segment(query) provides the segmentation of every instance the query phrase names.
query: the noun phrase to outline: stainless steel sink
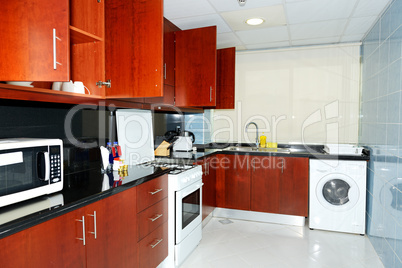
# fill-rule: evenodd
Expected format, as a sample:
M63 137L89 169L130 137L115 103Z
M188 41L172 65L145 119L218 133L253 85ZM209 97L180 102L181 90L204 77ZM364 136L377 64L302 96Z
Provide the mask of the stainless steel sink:
M230 146L232 147L228 147L223 150L232 151L248 151L246 152L253 151L258 151L258 148L254 147L248 147L234 146Z
M264 153L285 153L289 154L290 152L291 151L287 148L265 148L249 147L233 146L223 149L226 151L230 151L249 152L254 152L259 153L257 152Z

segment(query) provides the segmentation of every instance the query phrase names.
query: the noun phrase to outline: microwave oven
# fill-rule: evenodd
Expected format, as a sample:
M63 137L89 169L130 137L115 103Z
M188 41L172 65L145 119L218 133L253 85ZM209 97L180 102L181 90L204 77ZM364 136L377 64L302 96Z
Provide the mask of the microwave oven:
M60 191L63 189L63 144L61 139L39 139L15 138L13 139L0 139L0 207L5 206L36 197Z

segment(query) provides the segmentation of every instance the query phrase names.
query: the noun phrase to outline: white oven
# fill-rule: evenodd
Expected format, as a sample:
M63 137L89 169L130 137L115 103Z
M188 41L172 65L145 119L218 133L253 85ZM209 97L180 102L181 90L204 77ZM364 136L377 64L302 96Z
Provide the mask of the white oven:
M177 245L184 240L196 227L202 223L202 181L201 179L181 190L175 192L175 226L176 224L175 233L175 240Z

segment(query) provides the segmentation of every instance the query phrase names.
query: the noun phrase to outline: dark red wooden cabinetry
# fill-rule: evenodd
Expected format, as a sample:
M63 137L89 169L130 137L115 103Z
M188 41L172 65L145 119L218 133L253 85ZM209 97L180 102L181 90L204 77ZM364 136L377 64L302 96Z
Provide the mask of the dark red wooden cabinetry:
M260 156L238 155L219 155L219 159L220 163L217 172L217 207L281 214L301 216L308 217L308 171L309 165L308 158L286 157Z
M136 240L136 194L135 189L130 189L119 194L107 198L30 228L0 240L0 267L6 267L115 267L135 267L138 262L138 256ZM85 246L82 240L85 234Z
M175 79L175 31L180 31L180 29L164 17L163 57L164 62L163 69L163 76L164 80L163 91L163 97L145 98L145 103L153 104L157 104L174 105L175 101L174 83Z
M204 159L198 162L197 164L202 166L203 174L202 181L203 179L202 202L202 219L204 220L216 207L216 170L218 167L218 161L216 156L212 156Z
M163 0L146 1L138 0L107 0L106 5L106 79L111 79L112 83L112 88L106 88L106 96L110 98L130 98L159 97L163 96Z
M68 0L52 1L54 0L38 0L28 1L17 0L13 1L2 1L0 15L0 34L1 38L0 61L0 81L68 81L70 76L69 57L69 4Z
M181 107L212 107L216 106L216 25L210 27L200 28L176 32L176 45L175 62L176 66L175 87L176 106Z
M168 185L167 174L163 176L129 189L63 215L32 227L0 240L0 267L106 267L157 267L168 255L167 189ZM85 246L83 239L85 234Z
M219 163L219 169L217 172L217 207L227 208L231 209L250 210L250 176L249 155L218 155Z
M235 109L235 56L236 58L235 52L236 52L234 47L217 50L217 84L216 101L216 105L215 109Z

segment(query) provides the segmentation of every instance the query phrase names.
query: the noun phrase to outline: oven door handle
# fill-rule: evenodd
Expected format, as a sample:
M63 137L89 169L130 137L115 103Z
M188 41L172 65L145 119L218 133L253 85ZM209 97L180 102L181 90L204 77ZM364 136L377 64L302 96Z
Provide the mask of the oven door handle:
M195 183L191 185L180 191L178 192L181 192L181 197L184 197L188 195L201 188L204 184L201 182L197 183Z

